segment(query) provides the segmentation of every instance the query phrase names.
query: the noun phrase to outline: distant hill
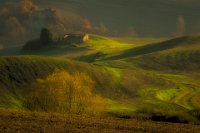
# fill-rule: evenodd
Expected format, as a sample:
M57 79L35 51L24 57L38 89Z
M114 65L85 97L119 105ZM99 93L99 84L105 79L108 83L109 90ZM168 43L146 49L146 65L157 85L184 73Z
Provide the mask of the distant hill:
M149 68L167 70L167 69L174 70L191 70L195 71L199 70L200 66L200 37L182 37L184 38L180 38L173 40L158 44L158 47L166 49L164 51L161 49L157 51L155 51L145 55L141 55L141 56L136 58L136 62L141 66ZM133 58L128 61L132 60L133 61L134 59ZM153 48L152 46L152 49L156 49L155 47ZM162 46L165 45L166 47Z
M108 58L108 60L116 60L123 59L134 64L139 65L145 68L163 69L164 70L170 68L168 69L175 70L190 70L194 69L196 70L200 68L200 41L200 37L198 36L184 36L186 37L182 37L173 39L158 43L150 44L142 46L134 47L136 48L129 49L118 55Z

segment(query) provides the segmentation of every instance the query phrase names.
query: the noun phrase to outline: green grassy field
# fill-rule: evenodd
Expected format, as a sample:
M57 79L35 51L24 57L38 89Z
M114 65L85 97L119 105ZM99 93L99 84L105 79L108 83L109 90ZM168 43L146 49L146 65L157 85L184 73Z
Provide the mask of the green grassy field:
M30 53L13 52L13 56L5 56L0 57L0 92L0 108L19 110L27 110L22 103L24 95L22 91L29 89L29 85L37 79L39 78L43 78L50 74L56 69L63 69L71 73L79 71L88 74L95 82L94 93L100 94L105 100L107 105L105 112L112 116L127 118L145 119L160 121L191 123L200 123L200 80L199 82L200 75L199 71L200 65L200 37L183 37L174 39L167 41L148 44L143 44L125 43L108 38L95 35L90 35L90 41L80 44L71 45L53 46ZM7 53L4 50L4 55L12 55L12 53Z

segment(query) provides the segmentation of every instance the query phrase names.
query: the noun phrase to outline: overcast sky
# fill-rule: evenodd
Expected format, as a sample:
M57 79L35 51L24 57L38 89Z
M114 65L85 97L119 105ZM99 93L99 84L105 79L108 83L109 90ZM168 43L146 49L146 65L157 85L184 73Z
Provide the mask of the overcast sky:
M177 22L180 15L183 19L185 24L185 34L189 34L200 31L200 0L53 0L43 0L41 3L41 0L34 0L38 3L47 6L51 6L58 7L64 10L70 8L77 12L79 14L87 18L96 24L101 23L108 27L109 31L114 34L126 33L126 32L134 29L136 33L140 36L168 36L176 32Z
M107 33L114 36L117 35L121 35L131 33L137 34L139 36L146 37L150 37L171 36L178 32L184 32L181 34L186 35L198 32L200 32L200 0L33 0L33 2L42 7L50 7L50 8L62 10L62 12L67 12L70 10L72 12L90 20L93 25L103 25L108 29ZM0 0L1 4L4 1L18 1L16 0ZM176 31L181 29L183 31Z

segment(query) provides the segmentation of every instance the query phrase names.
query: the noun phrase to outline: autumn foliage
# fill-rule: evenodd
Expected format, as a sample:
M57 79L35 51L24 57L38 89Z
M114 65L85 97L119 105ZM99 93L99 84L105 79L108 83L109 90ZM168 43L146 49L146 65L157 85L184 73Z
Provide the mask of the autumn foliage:
M55 112L66 113L74 113L79 114L86 113L99 114L99 113L104 111L105 103L104 105L103 99L99 96L93 94L92 92L94 85L94 84L93 80L84 73L77 72L73 74L69 74L69 73L63 70L56 70L53 74L49 75L46 79L38 79L37 82L32 85L30 93L26 99L24 103L27 109L37 111Z
M23 14L24 13L29 13L35 10L36 10L37 6L33 4L32 0L22 0L20 4L20 8Z

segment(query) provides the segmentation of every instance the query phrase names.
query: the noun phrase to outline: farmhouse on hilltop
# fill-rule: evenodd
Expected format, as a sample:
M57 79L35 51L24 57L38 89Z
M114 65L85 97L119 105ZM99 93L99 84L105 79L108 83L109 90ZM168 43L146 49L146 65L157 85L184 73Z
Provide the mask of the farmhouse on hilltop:
M45 48L49 46L64 45L71 45L71 43L73 47L73 44L77 44L85 42L89 40L89 35L85 33L83 34L67 34L63 36L58 37L57 39L53 38L53 35L50 30L49 30L45 28L44 28L41 30L40 37L29 41L25 44L22 50L23 51L31 51L38 50L42 48Z
M64 35L64 36L62 40L63 41L70 44L77 43L81 43L85 42L89 40L89 35L87 34L68 34Z

